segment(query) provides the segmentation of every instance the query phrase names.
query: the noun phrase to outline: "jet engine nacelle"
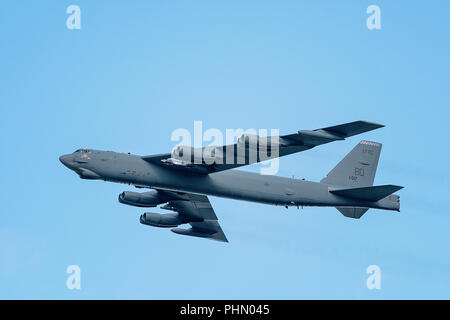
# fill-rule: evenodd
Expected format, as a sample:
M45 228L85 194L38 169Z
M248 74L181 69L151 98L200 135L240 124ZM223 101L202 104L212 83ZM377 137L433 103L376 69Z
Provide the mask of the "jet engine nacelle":
M163 214L146 212L140 216L140 223L152 226L159 227L163 227L167 228L171 227L175 227L181 224L186 223L181 219L177 213Z
M126 204L139 207L155 207L160 204L162 204L175 199L157 191L151 191L142 193L125 191L120 194L118 199L120 203Z

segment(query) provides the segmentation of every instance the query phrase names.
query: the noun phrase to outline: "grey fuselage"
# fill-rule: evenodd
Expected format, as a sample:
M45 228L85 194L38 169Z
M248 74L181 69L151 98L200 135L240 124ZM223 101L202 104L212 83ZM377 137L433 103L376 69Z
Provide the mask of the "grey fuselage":
M60 157L62 163L85 179L95 179L127 184L139 187L159 189L221 197L267 204L289 206L320 206L343 207L359 207L376 208L390 210L400 209L389 201L381 200L373 202L347 198L335 195L329 192L330 188L337 187L322 183L255 173L233 169L209 174L191 173L164 167L143 160L141 156L107 151L90 150L89 156L80 161L76 153L64 155Z

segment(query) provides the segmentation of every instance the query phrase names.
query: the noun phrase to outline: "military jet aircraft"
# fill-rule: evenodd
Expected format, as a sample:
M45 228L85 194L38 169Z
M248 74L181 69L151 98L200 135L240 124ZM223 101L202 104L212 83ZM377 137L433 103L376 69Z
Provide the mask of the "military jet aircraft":
M189 147L182 147L171 153L145 156L88 149L80 149L71 154L61 156L60 160L65 166L74 171L83 179L101 180L128 184L140 188L149 188L151 191L141 193L125 191L119 195L119 202L138 207L155 207L162 204L161 209L166 209L173 212L164 214L146 212L140 216L140 222L146 225L169 228L175 233L179 234L228 242L215 213L208 199L208 195L274 205L291 206L326 206L336 207L344 216L358 219L370 208L400 211L399 196L392 194L403 187L392 185L373 186L382 144L376 142L362 141L319 182L315 182L236 170L234 168L269 159L275 157L279 157L303 151L334 141L340 140L384 126L366 121L357 121L348 123L314 130L302 130L292 134L277 137L276 142L263 148L256 135L256 145L249 142L254 138L244 134L236 144L213 148L213 153L217 152L221 160L227 157L233 161L207 161L194 158L195 150ZM261 157L259 151L252 160L251 153L263 149L268 152L268 157ZM184 224L190 224L189 228L179 228ZM183 155L189 153L189 158Z

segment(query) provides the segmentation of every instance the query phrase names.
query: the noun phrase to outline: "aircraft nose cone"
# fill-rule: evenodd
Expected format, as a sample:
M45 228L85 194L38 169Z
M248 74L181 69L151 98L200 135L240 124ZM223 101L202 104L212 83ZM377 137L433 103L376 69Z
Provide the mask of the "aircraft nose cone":
M67 167L69 167L70 160L70 156L68 155L63 155L59 157L59 159L63 165L64 164Z

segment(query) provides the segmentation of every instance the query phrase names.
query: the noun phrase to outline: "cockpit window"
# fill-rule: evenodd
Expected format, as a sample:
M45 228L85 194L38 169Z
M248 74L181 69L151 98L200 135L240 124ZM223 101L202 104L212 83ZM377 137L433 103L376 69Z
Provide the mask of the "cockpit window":
M91 150L87 149L79 149L74 152L75 153L91 153Z

